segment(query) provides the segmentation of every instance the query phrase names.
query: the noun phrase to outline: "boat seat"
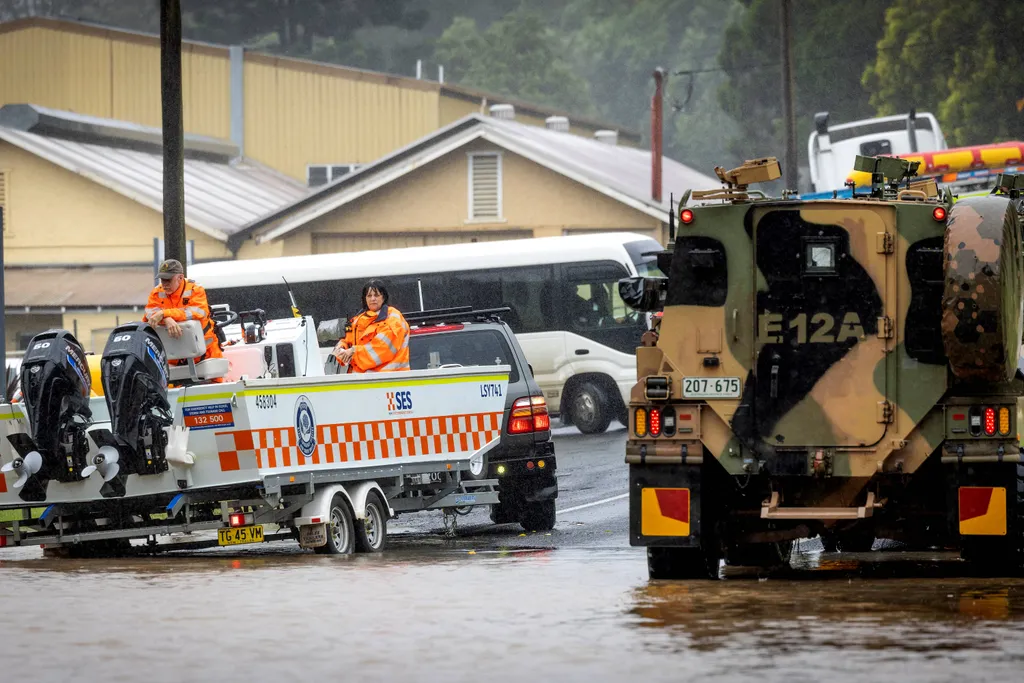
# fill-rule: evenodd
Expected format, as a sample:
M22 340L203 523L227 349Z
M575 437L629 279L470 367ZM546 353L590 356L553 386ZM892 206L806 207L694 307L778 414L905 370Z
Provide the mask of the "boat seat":
M197 363L193 360L207 352L201 322L194 320L179 322L182 329L182 336L176 340L170 336L165 326L158 325L154 327L164 347L168 360L188 360L186 365L170 365L168 369L170 382L189 380L195 382L207 381L224 377L229 372L230 362L225 358L206 359Z

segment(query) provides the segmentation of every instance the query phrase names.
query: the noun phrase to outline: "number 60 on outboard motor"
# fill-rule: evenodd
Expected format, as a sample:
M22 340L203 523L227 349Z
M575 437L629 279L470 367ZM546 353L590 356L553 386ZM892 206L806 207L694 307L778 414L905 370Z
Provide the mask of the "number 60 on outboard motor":
M31 429L31 435L23 433L9 434L8 438L18 456L2 467L2 472L17 471L20 475L14 486L24 501L45 501L48 482L52 479L67 482L79 480L87 459L89 448L85 433L92 416L89 406L91 382L84 350L74 336L66 330L50 330L33 337L21 365L20 382Z

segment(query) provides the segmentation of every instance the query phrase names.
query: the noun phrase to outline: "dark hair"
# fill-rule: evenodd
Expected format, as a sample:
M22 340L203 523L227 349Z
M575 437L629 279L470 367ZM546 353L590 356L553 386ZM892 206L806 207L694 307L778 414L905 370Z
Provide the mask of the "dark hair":
M361 302L361 309L366 310L366 297L370 290L373 289L379 292L383 298L383 305L387 305L389 301L389 294L386 287L382 281L375 279L371 279L362 287Z

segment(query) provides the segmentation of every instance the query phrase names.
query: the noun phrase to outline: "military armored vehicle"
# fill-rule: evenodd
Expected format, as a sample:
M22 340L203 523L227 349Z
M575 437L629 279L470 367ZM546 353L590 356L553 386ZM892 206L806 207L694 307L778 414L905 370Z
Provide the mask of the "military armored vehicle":
M890 157L857 157L856 170L871 173L871 186L849 198L802 200L789 191L776 199L749 187L781 176L776 158L756 159L729 171L716 167L722 188L685 191L669 227L675 238L657 259L665 277L621 280L619 293L635 310L664 310L637 350L638 381L631 393L626 459L630 472L630 539L633 546L646 546L650 578L718 577L721 563L763 567L784 563L794 540L820 536L829 550L868 551L875 539L896 539L916 548L959 549L964 559L1018 572L1024 565L1024 472L1019 431L1024 420L1024 377L1020 355L1024 318L1024 270L1020 211L1024 176L1003 175L991 194L958 199L931 180L915 180L917 163Z

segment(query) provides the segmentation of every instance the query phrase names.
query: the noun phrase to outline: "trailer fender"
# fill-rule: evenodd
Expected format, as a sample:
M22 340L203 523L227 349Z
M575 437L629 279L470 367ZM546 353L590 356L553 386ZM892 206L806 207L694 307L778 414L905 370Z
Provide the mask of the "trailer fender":
M349 503L356 519L365 519L365 507L367 497L370 491L377 491L383 500L388 501L377 481L367 481L348 485L334 484L324 486L315 491L313 500L302 507L299 514L294 520L294 527L325 523L329 515L330 504L336 494L341 493ZM389 517L394 516L394 512L389 505L388 509Z

